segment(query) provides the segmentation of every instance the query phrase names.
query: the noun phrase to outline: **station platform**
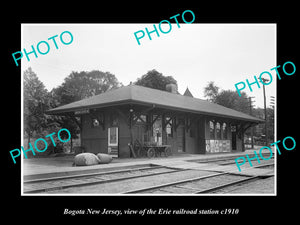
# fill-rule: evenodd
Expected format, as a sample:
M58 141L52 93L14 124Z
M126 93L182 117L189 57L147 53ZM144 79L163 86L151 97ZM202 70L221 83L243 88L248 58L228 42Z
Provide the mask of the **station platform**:
M55 177L82 174L120 170L133 168L138 167L145 165L155 165L183 167L193 167L196 163L192 161L196 160L205 162L211 160L216 160L230 158L234 159L238 157L244 156L247 154L250 156L254 154L252 150L256 150L258 153L258 149L251 149L244 152L230 153L201 154L194 154L180 153L167 157L161 156L163 157L145 158L114 158L112 162L108 164L101 164L89 166L73 166L74 155L71 155L58 157L38 158L22 159L22 168L21 175L24 180L38 179L43 178Z

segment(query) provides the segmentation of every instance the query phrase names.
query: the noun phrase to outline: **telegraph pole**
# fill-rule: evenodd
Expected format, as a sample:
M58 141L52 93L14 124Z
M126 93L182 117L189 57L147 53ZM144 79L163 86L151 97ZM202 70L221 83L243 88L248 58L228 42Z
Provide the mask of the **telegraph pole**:
M275 97L274 96L270 96L270 107L274 109L275 105Z
M256 101L252 101L252 98L255 98L253 97L248 97L249 101L249 113L252 117L252 107L253 107L252 103ZM251 126L251 149L255 148L254 147L253 134L253 126Z
M265 122L265 138L266 138L265 142L266 144L264 145L268 146L268 133L267 126L268 128L267 123L267 117L266 102L265 87L265 85L263 85L263 89L264 101L264 106ZM269 82L269 80L264 78L260 78L263 83L265 83Z
M255 127L251 126L251 149L255 148L254 147L253 132L253 128ZM249 98L250 107L249 105L250 109L250 114L252 117L252 107L253 107L252 103L256 101L251 101L253 100L251 99L255 97L250 97Z
M274 128L275 130L274 125L275 120L274 122L275 110L275 98L274 96L270 96L270 108L274 109L273 110L273 112L271 114L270 118L269 122L270 120L270 124L271 126L269 127L273 128L271 130L273 135L272 136L274 141Z
M247 97L249 98L244 98L249 100L249 115L253 116L252 115L252 107L253 107L252 103L256 101L251 101L253 100L251 99L255 97ZM255 148L254 147L254 143L253 136L254 131L253 128L255 127L251 126L251 149Z

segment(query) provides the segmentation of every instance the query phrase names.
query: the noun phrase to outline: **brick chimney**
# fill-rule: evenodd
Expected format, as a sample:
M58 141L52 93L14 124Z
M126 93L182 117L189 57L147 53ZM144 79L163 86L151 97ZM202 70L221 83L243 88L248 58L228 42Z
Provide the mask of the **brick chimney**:
M176 94L178 94L178 88L176 84L170 83L171 84L167 84L166 87L166 91Z

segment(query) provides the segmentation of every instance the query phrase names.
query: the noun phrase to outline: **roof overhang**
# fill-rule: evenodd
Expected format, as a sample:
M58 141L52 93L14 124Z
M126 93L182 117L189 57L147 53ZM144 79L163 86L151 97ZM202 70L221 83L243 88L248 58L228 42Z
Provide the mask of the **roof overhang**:
M176 111L183 113L189 113L196 114L204 116L209 116L222 118L229 119L233 119L241 121L245 121L255 123L255 124L264 123L265 121L261 119L253 117L251 118L246 118L234 116L231 116L218 113L208 112L196 110L184 109L179 107L173 106L168 106L157 104L133 100L121 100L123 101L108 103L91 105L89 106L80 106L71 108L63 109L56 109L56 108L46 111L46 114L53 115L61 115L61 116L65 115L72 114L76 116L74 112L84 110L98 109L102 109L116 106L133 105L146 106L161 109L166 109Z

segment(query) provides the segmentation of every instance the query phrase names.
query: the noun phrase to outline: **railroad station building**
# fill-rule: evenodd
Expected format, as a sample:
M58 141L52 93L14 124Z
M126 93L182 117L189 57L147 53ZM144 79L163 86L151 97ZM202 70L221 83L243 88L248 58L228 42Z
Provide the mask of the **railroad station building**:
M168 85L168 91L162 91L135 85L130 85L111 90L101 94L52 109L48 110L46 114L66 116L75 121L80 128L81 134L81 144L87 152L112 154L115 157L126 158L134 156L128 145L130 143L134 144L136 140L140 143L151 143L155 142L158 145L171 145L172 153L176 153L183 152L195 154L209 154L227 152L237 152L244 151L244 133L248 128L264 121L244 113L215 104L205 100L194 98L188 89L184 95L178 94L176 85Z

